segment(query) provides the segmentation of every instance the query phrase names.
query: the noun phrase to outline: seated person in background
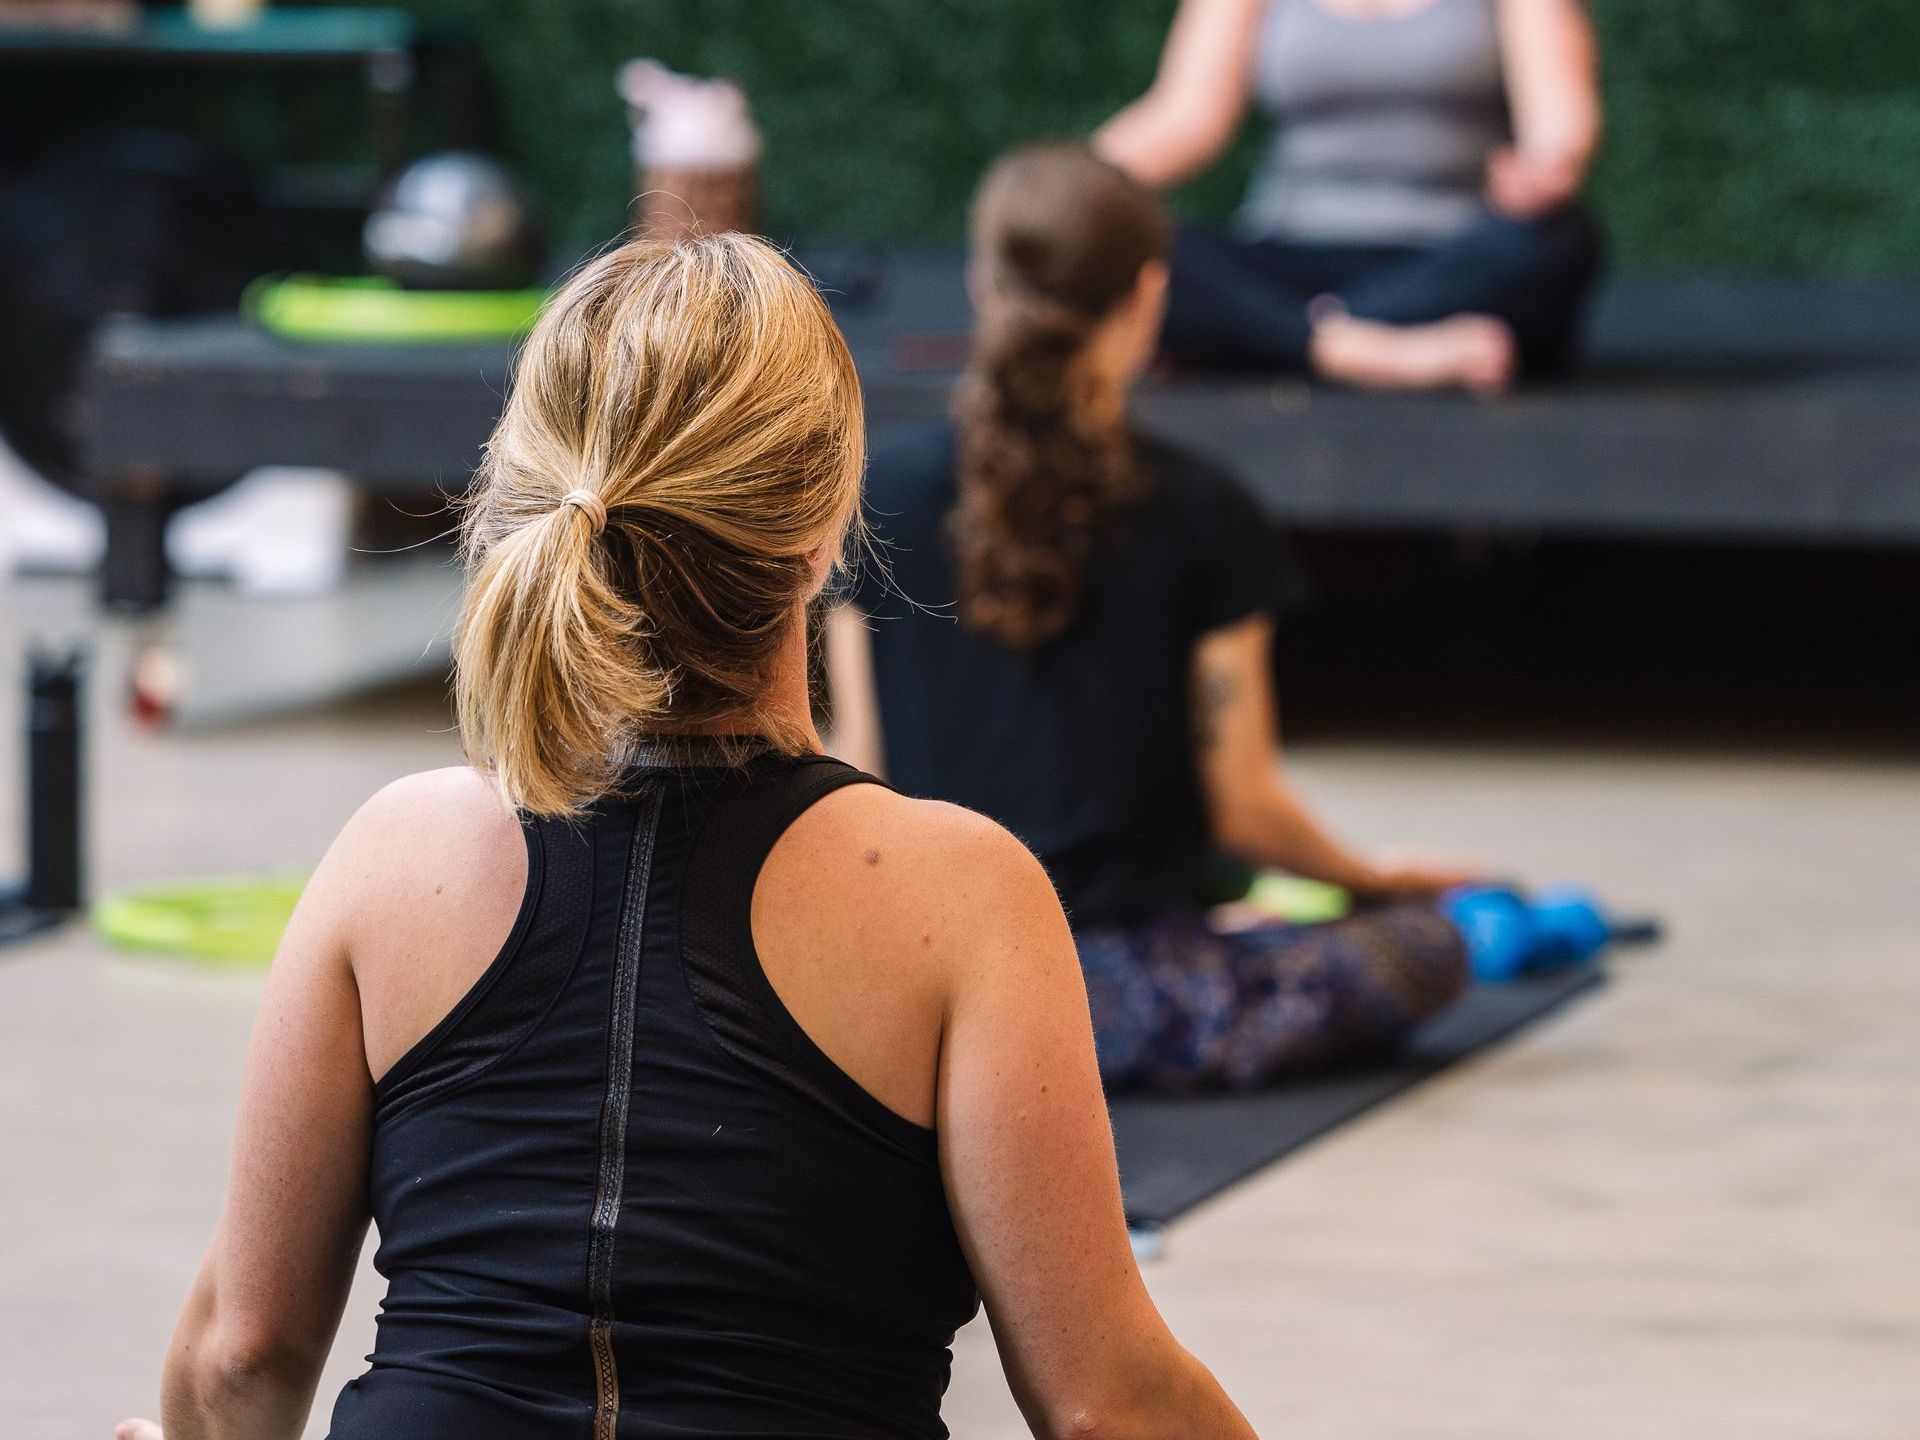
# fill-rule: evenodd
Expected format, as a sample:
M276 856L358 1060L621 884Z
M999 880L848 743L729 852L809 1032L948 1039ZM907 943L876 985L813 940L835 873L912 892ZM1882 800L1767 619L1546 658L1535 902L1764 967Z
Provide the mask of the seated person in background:
M1599 229L1577 198L1602 132L1595 35L1579 0L1182 0L1152 88L1098 131L1095 149L1146 184L1175 185L1210 165L1230 142L1254 93L1278 126L1241 212L1238 238L1188 230L1176 246L1162 348L1176 363L1290 369L1366 387L1503 389L1520 373L1551 373L1566 365L1600 258Z
M1382 1051L1461 990L1467 970L1460 936L1427 900L1472 875L1459 867L1361 857L1329 833L1279 775L1269 658L1277 556L1271 527L1230 477L1131 432L1128 385L1151 358L1166 281L1166 216L1152 194L1080 145L1042 145L1011 153L990 172L976 201L970 278L978 319L974 356L957 398L956 420L877 449L870 468L868 516L886 566L870 561L826 625L840 751L910 794L952 800L1002 821L1035 848L1065 899L1091 1001L1102 1076L1109 1088L1239 1086ZM1344 886L1376 903L1334 923L1223 933L1210 926L1198 889L1216 845L1244 860Z

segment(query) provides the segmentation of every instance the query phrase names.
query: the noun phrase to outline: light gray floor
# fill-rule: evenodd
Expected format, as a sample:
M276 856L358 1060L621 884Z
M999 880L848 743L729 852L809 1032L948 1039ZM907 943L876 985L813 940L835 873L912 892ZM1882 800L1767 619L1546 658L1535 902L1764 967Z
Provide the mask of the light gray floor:
M1920 766L1890 761L1319 745L1296 757L1301 779L1343 827L1368 840L1418 840L1508 863L1539 879L1576 875L1669 917L1671 943L1621 960L1615 985L1503 1051L1443 1078L1233 1192L1176 1227L1148 1279L1178 1332L1219 1374L1265 1434L1388 1440L1403 1438L1909 1440L1920 1432ZM233 1089L257 980L110 954L77 929L0 957L0 1437L10 1440L101 1438L122 1414L152 1409L161 1346L218 1207ZM223 731L143 735L115 719L111 664L104 667L94 768L94 850L100 884L308 864L359 800L392 776L454 758L443 709L429 690ZM1023 1435L981 1326L962 1334L948 1416L958 1437ZM11 678L0 689L0 875L14 869L16 713ZM368 1272L355 1294L319 1410L368 1346L378 1280ZM11 669L19 593L1 591L0 655Z

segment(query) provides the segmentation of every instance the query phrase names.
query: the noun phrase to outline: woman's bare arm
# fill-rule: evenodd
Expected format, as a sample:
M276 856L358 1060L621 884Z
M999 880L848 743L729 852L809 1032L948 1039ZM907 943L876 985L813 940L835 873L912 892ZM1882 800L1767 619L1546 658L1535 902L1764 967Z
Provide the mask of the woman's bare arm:
M1514 146L1497 153L1488 167L1488 198L1497 210L1522 218L1542 214L1570 201L1580 191L1600 142L1602 131L1598 41L1581 0L1499 0L1498 14L1505 81L1514 129Z
M1095 151L1143 183L1154 186L1174 186L1207 168L1231 142L1248 105L1256 33L1267 0L1181 0L1150 89L1104 124L1092 138Z
M1254 616L1201 637L1192 662L1197 761L1215 842L1245 860L1364 893L1431 893L1476 879L1480 872L1474 867L1412 859L1372 860L1352 850L1325 827L1286 781L1280 762L1279 739L1270 668L1272 628L1265 616Z
M1051 884L1033 857L1000 828L968 815L944 837L942 881L967 923L949 957L948 1001L939 1062L937 1108L942 1163L956 1224L982 1291L1012 1391L1036 1436L1248 1440L1253 1430L1208 1371L1173 1339L1142 1284L1126 1233L1111 1132L1099 1081L1084 987L1073 942Z
M245 1070L225 1210L179 1322L165 1368L162 1405L167 1440L217 1440L298 1435L334 1334L368 1219L365 1202L372 1083L464 994L510 930L524 884L525 849L519 825L476 771L458 767L407 777L383 789L348 822L308 884L276 955L257 1015ZM157 1432L130 1421L122 1440L153 1440Z
M269 1440L299 1435L341 1314L368 1221L365 1203L371 1087L363 1045L359 1002L341 927L343 891L351 881L352 825L310 882L279 948L259 1007L244 1074L226 1201L217 1230L180 1317L163 1372L162 1417L167 1440Z

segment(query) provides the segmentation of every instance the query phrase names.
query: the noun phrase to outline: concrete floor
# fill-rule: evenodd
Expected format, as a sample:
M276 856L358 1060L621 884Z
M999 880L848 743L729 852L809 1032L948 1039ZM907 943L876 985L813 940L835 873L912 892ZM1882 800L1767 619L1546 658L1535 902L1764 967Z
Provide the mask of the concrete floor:
M1574 875L1669 918L1669 943L1622 959L1610 989L1235 1190L1176 1227L1148 1279L1177 1331L1217 1372L1263 1433L1349 1439L1598 1440L1739 1436L1744 1440L1909 1440L1920 1433L1920 958L1920 764L1839 754L1726 755L1402 743L1313 745L1295 758L1301 780L1343 828L1370 841L1409 839L1493 859L1539 879ZM0 1438L85 1440L125 1414L152 1410L162 1344L219 1204L234 1086L258 980L111 954L77 928L0 955ZM310 863L355 804L389 777L454 758L445 711L430 688L225 730L154 736L118 722L110 653L97 694L92 838L98 885ZM982 1326L961 1335L948 1414L955 1435L981 1440L1022 1434ZM378 1278L367 1271L355 1291L311 1433L370 1343ZM16 868L10 821L19 804L10 680L0 706L0 875ZM10 674L24 602L0 589L0 653Z

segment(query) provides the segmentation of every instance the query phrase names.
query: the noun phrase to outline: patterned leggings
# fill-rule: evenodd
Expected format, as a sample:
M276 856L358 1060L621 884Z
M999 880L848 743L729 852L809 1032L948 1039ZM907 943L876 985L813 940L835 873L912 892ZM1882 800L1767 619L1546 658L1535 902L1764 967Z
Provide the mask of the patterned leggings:
M1469 971L1461 937L1449 921L1426 905L1396 903L1363 910L1331 923L1307 925L1273 924L1242 932L1218 933L1200 916L1170 918L1139 925L1089 928L1075 936L1089 994L1102 1079L1110 1090L1143 1089L1166 1092L1255 1087L1273 1079L1376 1057L1391 1050L1413 1026L1461 993Z

